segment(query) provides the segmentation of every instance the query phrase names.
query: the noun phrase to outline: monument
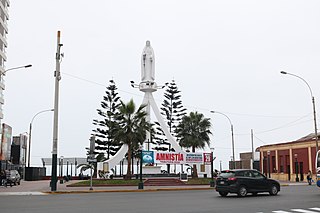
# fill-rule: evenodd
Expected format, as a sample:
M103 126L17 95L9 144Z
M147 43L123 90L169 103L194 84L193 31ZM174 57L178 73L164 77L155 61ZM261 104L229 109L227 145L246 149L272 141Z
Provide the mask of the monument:
M152 94L152 93L156 91L160 88L164 88L164 86L157 86L155 79L155 55L152 47L151 46L150 41L146 41L146 44L143 50L141 57L141 81L139 84L135 84L134 81L131 81L131 86L135 88L139 88L140 92L144 92L144 96L142 104L146 105L147 118L145 119L149 122L151 121L150 114L151 107L156 118L165 134L165 135L170 143L172 148L174 148L176 152L184 152L176 141L170 133L163 119ZM117 153L110 159L102 163L103 164L98 163L98 170L104 170L104 168L108 168L112 169L117 165L123 160L128 149L127 145L123 145ZM146 141L144 142L145 146L145 150L150 150L148 141L151 142L151 137L150 132L147 132Z
M155 55L152 47L151 46L150 41L146 41L146 45L143 50L141 58L141 81L139 85L134 84L131 80L131 86L139 88L140 91L144 92L144 96L142 104L146 104L147 120L150 123L150 108L152 108L155 116L166 136L172 147L178 152L182 152L181 148L176 141L172 136L169 131L163 119L152 94L152 93L156 91L160 88L164 88L164 86L157 86L155 79ZM146 142L146 146L149 146L148 140L151 141L151 136L149 132L147 132ZM146 147L147 150L150 150L150 147Z

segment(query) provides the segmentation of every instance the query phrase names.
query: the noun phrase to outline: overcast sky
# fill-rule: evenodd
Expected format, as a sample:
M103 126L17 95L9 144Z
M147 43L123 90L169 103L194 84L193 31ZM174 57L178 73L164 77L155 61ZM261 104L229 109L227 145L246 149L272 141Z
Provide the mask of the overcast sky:
M314 132L311 95L306 84L300 79L279 73L283 70L301 76L309 83L316 100L316 109L320 114L320 93L318 84L320 67L320 1L274 0L263 1L233 0L216 1L164 0L159 1L125 0L110 1L104 0L13 0L9 9L10 14L6 69L31 63L33 68L8 72L5 77L6 89L4 93L5 100L3 121L13 127L13 136L28 131L29 125L33 116L40 111L53 108L54 98L54 78L57 31L60 30L64 56L61 66L59 127L58 156L72 157L77 156L85 156L85 147L89 145L89 138L94 126L91 121L99 117L95 109L100 108L100 103L110 79L116 81L122 101L127 102L132 98L138 104L142 103L143 93L131 87L130 80L140 83L140 64L141 56L146 40L150 40L155 53L156 61L155 71L157 84L161 85L174 79L181 93L183 105L190 111L198 111L211 119L213 127L211 141L217 157L216 167L221 160L225 168L232 154L230 125L226 117L220 114L211 114L210 110L222 112L230 118L234 126L236 159L240 159L238 153L251 151L251 141L250 130L254 130L254 147L274 143L293 141ZM47 112L38 115L33 122L31 165L41 165L40 157L51 157L53 130L53 112ZM163 100L163 90L159 90L154 95L159 106Z

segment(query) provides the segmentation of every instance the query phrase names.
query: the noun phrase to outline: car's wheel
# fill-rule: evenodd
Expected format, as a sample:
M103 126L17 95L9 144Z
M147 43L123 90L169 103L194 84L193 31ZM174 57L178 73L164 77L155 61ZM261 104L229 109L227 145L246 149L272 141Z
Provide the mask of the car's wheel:
M240 186L240 187L237 194L239 195L237 196L244 197L247 195L247 190L245 186Z
M278 189L276 185L272 185L270 188L269 194L274 196L275 195L279 194L278 193Z
M228 192L220 192L222 191L219 192L220 196L225 197L228 195Z

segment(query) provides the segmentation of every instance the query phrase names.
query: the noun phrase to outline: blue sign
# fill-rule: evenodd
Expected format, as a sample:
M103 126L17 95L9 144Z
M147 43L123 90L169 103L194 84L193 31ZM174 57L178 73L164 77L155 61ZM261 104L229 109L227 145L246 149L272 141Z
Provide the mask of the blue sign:
M154 162L154 152L152 151L142 151L142 162L144 163L153 164Z

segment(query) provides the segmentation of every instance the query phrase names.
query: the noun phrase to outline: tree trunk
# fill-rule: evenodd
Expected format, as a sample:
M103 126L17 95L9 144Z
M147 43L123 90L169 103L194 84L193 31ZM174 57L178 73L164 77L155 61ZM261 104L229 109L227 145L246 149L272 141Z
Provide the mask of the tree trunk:
M198 178L197 170L197 166L195 163L193 166L192 178Z
M193 166L192 178L198 178L197 170L197 166L195 163ZM192 150L192 152L195 153L195 148L193 145Z
M132 153L131 151L131 147L132 146L128 145L128 150L127 154L129 155L127 155L128 159L127 172L125 179L131 179L131 157Z

